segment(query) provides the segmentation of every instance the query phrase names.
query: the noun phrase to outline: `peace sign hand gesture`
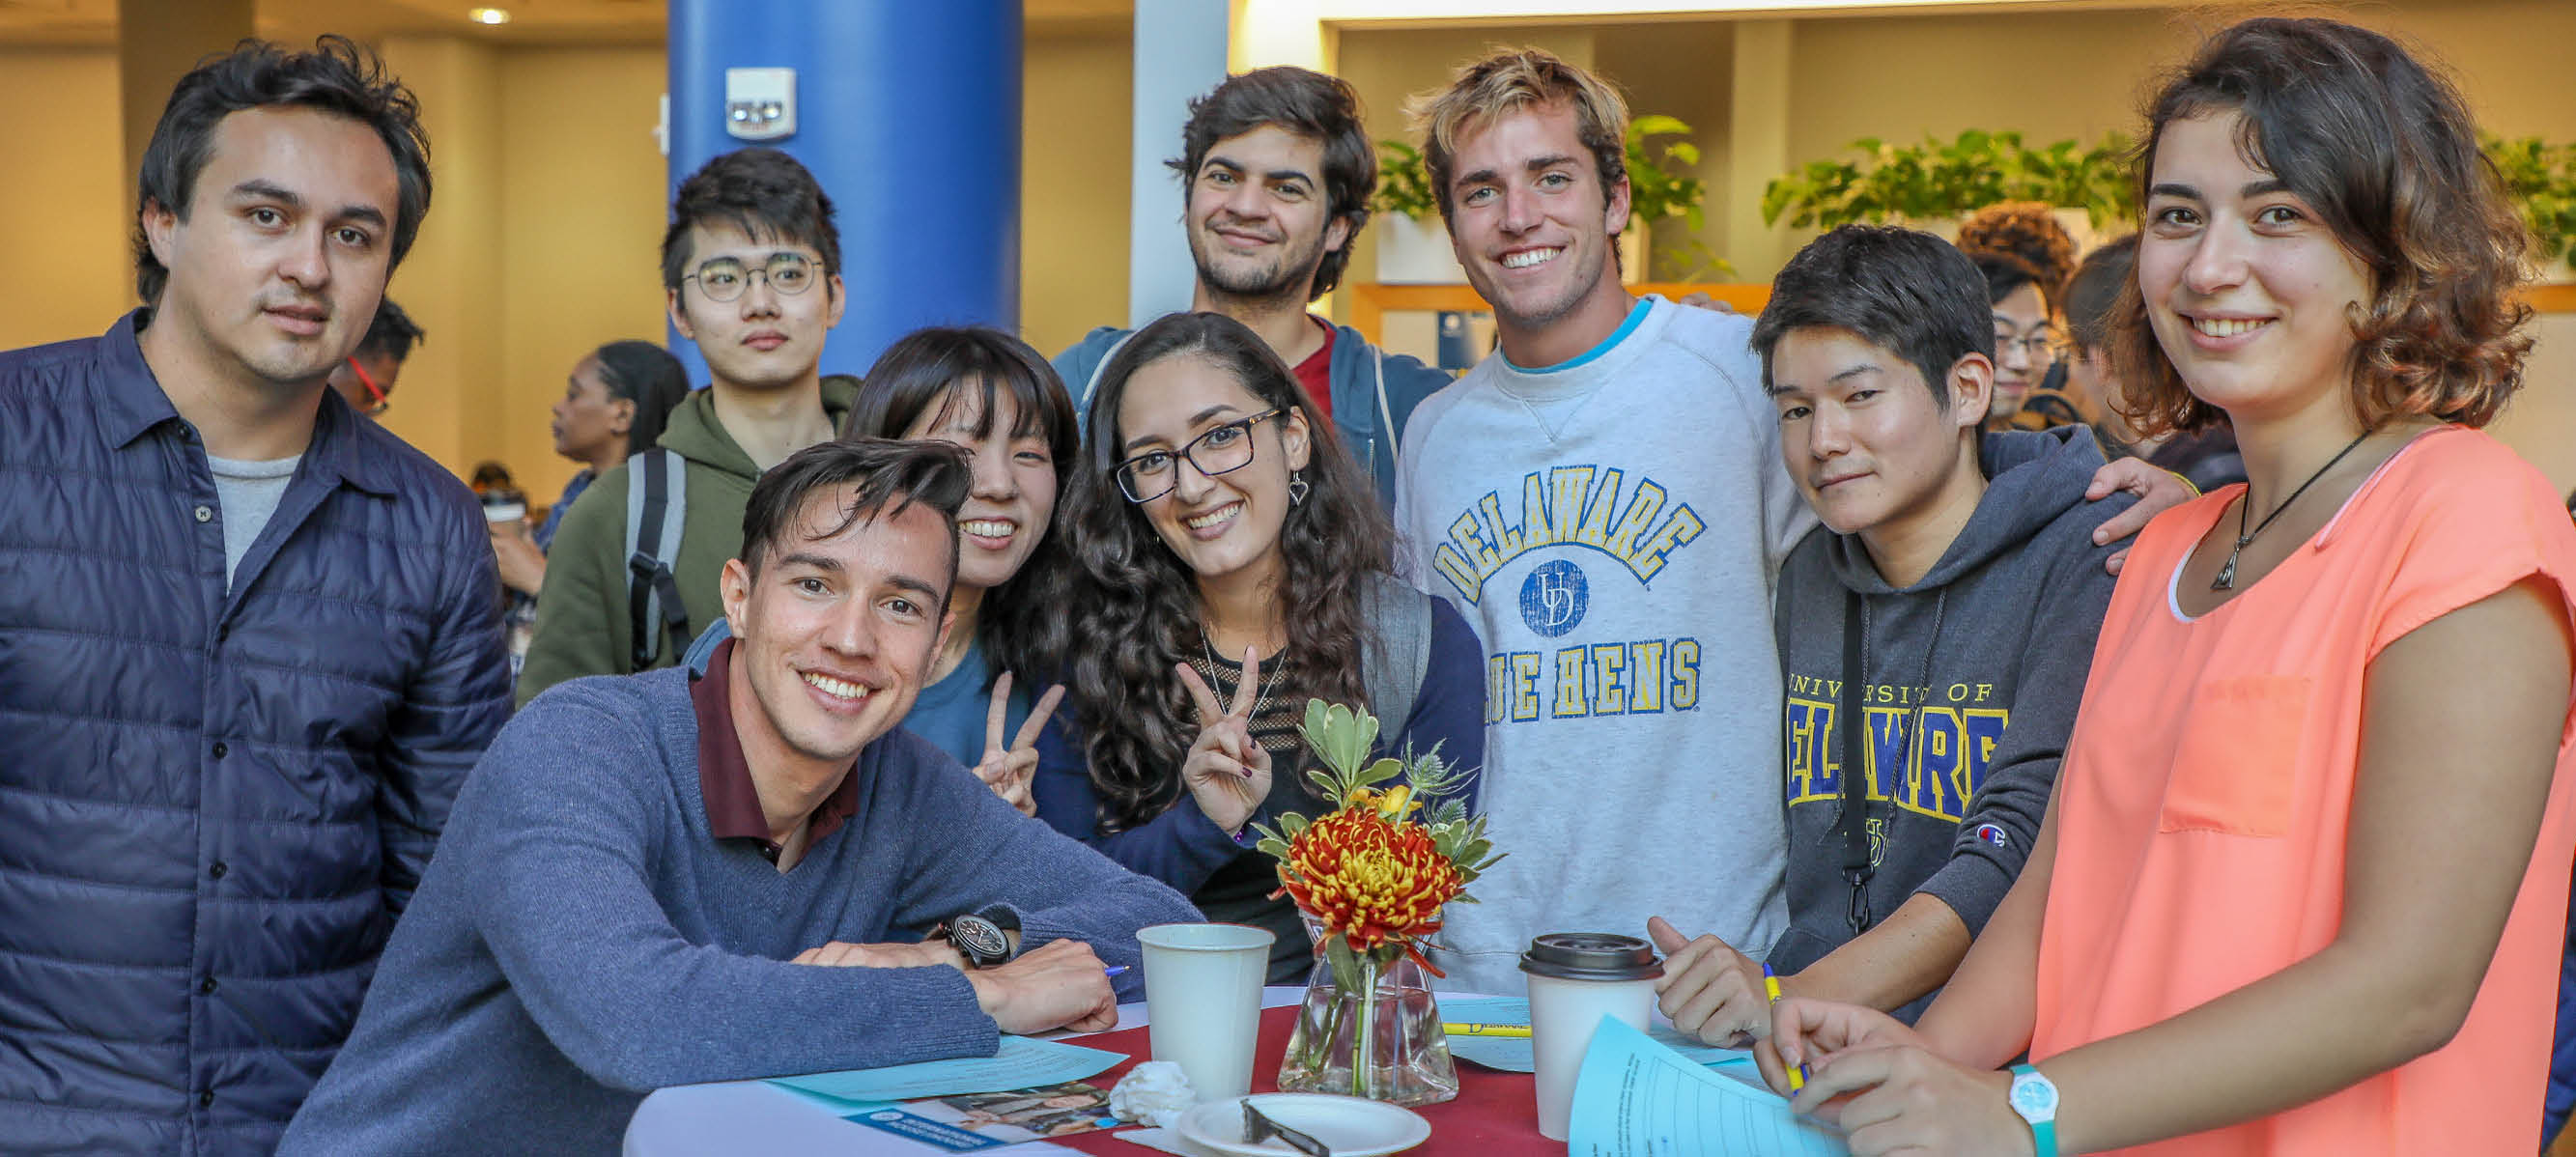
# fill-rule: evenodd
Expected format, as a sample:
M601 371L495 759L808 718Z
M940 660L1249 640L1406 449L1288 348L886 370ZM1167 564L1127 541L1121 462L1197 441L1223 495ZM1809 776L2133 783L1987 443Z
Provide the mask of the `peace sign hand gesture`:
M1007 748L1002 741L1013 674L1006 671L995 680L988 715L988 740L985 752L973 770L979 779L1024 815L1034 816L1037 808L1029 788L1039 761L1034 742L1066 691L1060 683L1041 696Z
M1175 665L1198 710L1201 732L1186 754L1181 773L1183 782L1211 821L1231 834L1240 830L1271 789L1272 765L1269 753L1251 739L1250 721L1260 680L1257 653L1247 648L1242 677L1227 708L1220 710L1218 698L1207 682L1186 663Z

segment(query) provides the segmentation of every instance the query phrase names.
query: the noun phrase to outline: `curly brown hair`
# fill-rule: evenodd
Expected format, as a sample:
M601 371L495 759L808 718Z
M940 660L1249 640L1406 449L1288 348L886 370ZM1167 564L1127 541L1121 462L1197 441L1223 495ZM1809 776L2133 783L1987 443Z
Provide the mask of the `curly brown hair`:
M1287 512L1279 537L1284 570L1277 593L1288 637L1277 693L1280 701L1365 702L1362 647L1373 645L1360 596L1375 576L1391 574L1394 532L1369 482L1328 421L1316 421L1293 372L1266 343L1239 322L1215 313L1175 313L1149 324L1120 345L1102 365L1079 458L1057 515L1070 537L1072 561L1047 577L1035 603L1051 610L1038 629L1036 651L1070 691L1063 709L1080 732L1099 800L1098 831L1113 832L1140 826L1169 808L1185 793L1178 771L1198 730L1194 708L1173 668L1206 648L1199 582L1113 479L1124 454L1117 422L1124 391L1138 370L1168 358L1191 356L1219 365L1267 407L1307 414L1310 493Z
M2474 122L2457 90L2384 35L2328 19L2258 18L2221 30L2164 86L2148 111L2149 128L2135 165L2142 203L2152 179L2158 141L2170 123L2225 111L2239 114L2240 148L2317 211L2339 241L2370 273L2371 300L2354 310L2352 396L2363 427L2373 429L2395 416L2418 415L2474 427L2489 423L2519 386L2530 339L2519 332L2532 312L2515 299L2528 237L2479 147ZM2202 430L2221 423L2224 412L2191 394L2156 339L2135 278L2124 286L2109 322L2112 358L2123 387L2121 411L2142 434Z
M1963 221L1957 233L1956 247L1971 254L1996 253L2018 258L2034 270L2036 282L2051 311L2058 309L2060 295L2076 264L2077 250L2071 235L2056 221L2050 205L2031 201L2006 201L1984 207Z

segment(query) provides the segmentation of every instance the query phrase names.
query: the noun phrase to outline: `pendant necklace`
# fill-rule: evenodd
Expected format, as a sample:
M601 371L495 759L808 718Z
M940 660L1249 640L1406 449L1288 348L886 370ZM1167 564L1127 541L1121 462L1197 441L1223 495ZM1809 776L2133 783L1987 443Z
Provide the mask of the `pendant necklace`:
M2227 559L2209 587L2214 591L2231 590L2240 552L2295 502L2305 491L2367 439L2375 431L2365 430L2292 492L2289 497L2248 532L2246 525L2251 503L2250 485L2240 504L2239 534Z

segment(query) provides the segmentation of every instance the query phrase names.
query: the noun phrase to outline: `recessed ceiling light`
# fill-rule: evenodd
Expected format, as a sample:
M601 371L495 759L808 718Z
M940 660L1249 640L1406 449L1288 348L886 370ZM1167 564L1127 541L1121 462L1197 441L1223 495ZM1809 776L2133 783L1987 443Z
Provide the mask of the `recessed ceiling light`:
M511 19L510 13L504 9L493 7L480 7L469 10L468 15L469 20L486 25L500 25L508 23Z

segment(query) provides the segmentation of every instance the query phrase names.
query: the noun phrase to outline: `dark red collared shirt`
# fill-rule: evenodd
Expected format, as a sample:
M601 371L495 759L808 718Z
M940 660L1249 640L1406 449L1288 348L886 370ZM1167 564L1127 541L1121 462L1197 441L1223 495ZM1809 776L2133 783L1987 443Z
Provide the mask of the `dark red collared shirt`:
M755 841L764 856L774 864L781 854L781 845L770 839L766 819L731 715L729 666L736 641L728 639L713 651L704 676L692 676L690 692L698 726L698 756L702 793L711 834L719 840L744 839ZM854 762L837 787L808 818L810 833L806 846L811 849L855 815L858 796Z
M1331 420L1332 394L1330 380L1330 367L1337 331L1332 325L1309 315L1324 332L1324 342L1315 352L1294 367L1293 372L1303 387L1314 409L1314 420L1325 423Z

